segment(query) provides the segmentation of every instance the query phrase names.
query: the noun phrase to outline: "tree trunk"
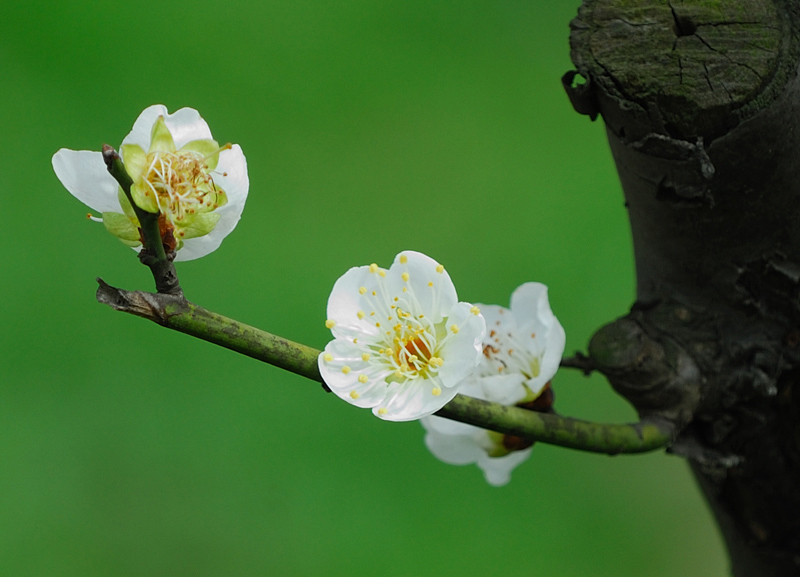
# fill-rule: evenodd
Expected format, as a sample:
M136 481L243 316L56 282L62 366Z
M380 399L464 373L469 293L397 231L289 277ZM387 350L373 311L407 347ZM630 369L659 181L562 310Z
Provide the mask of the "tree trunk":
M602 116L623 187L632 229L637 275L637 299L629 315L599 330L589 345L591 360L642 415L659 415L675 421L682 430L671 451L687 457L724 533L735 577L800 575L800 388L794 392L800 373L800 80L797 75L800 47L800 4L786 0L585 0L571 28L572 59L580 76L569 72L563 82L577 111Z

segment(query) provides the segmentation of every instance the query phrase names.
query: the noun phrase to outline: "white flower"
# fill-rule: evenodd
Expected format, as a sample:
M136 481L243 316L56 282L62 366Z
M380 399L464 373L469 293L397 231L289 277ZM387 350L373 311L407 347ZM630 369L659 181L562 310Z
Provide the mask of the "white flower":
M443 266L420 252L406 251L398 254L389 270L373 265L352 268L336 281L328 301L326 326L331 329L334 337L319 357L319 367L325 383L339 397L356 406L373 409L373 413L380 418L393 421L408 421L430 415L448 403L458 393L458 386L475 368L481 356L481 345L485 332L485 323L478 308L468 303L458 301L455 287Z
M479 305L486 320L487 331L482 344L483 355L476 371L460 388L462 394L507 405L530 402L537 398L558 369L565 345L565 332L550 308L547 296L547 287L539 283L526 283L515 290L511 298L511 310L495 305ZM439 459L450 464L461 465L475 463L483 470L487 482L496 486L505 485L510 479L511 471L531 454L530 446L518 451L519 439L430 415L421 421L426 431L425 442L430 451Z
M177 251L176 260L193 260L214 251L238 223L247 197L249 183L245 158L239 146L227 144L221 147L213 140L209 127L195 109L183 108L170 115L164 105L154 105L143 111L122 143L120 151L125 166L134 183L131 190L134 201L140 208L152 213L161 213L160 221L162 238L166 247ZM95 211L102 213L102 218L90 217L105 224L106 228L126 244L138 249L141 244L138 221L127 198L107 170L101 152L61 149L53 156L52 163L57 176L70 193Z

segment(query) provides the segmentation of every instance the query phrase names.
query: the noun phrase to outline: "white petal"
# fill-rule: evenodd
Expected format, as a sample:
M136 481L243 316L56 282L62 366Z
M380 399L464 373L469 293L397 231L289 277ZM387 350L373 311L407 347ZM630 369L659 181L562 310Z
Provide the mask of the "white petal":
M138 144L147 152L150 146L150 139L153 126L159 116L164 116L166 125L169 130L178 149L188 142L201 139L212 139L212 134L207 124L201 117L197 110L190 108L183 108L170 115L165 105L154 105L145 109L136 120L131 131L121 144Z
M212 174L215 183L226 192L228 203L219 210L237 210L240 215L249 192L249 182L246 159L240 146L235 143L231 149L222 151L219 155L219 159L217 167Z
M75 151L67 149L61 149L52 157L52 166L57 176L66 189L79 200L97 212L123 212L118 199L118 184L108 172L101 153L90 151Z
M517 327L514 316L509 310L501 306L481 304L475 303L480 310L485 319L487 328L487 335L484 342L490 345L493 341L489 334L492 331L502 334L510 333L515 334Z
M387 395L387 401L373 409L373 413L381 419L397 422L415 420L431 415L448 403L458 392L456 387L447 388L443 387L437 387L437 384L430 379L419 379L414 381L407 381L396 393ZM432 392L435 387L440 389L440 394L435 396Z
M464 465L477 462L481 457L485 455L484 451L474 442L470 436L462 435L448 435L440 433L434 430L428 430L425 437L425 444L434 456L446 463L456 465Z
M401 294L403 287L408 287L416 298L422 313L434 322L438 322L444 314L454 306L458 300L455 287L447 271L442 266L442 273L437 272L438 262L424 254L413 251L403 251L396 256L387 276L387 286L392 294ZM408 273L409 279L407 283L402 280L402 273ZM401 263L401 257L406 257L407 263Z
M550 326L555 319L555 317L550 308L547 296L548 290L546 285L535 282L528 282L518 287L513 293L511 297L511 311L520 325L532 320L537 320L546 326Z
M473 304L461 302L455 305L448 314L446 325L448 331L452 332L453 324L458 328L458 333L449 335L447 341L443 344L440 354L445 361L439 373L445 387L452 387L457 385L472 373L479 362L482 352L482 342L486 329L484 320L481 314L476 315L471 312Z
M192 108L186 107L178 110L171 115L167 114L165 117L165 122L173 138L177 149L179 149L187 143L195 140L208 139L212 139L213 137L208 125L200 115L198 111Z
M527 382L533 392L538 392L547 382L551 380L559 368L565 346L565 331L551 310L547 296L548 291L546 286L540 283L524 283L513 292L511 302L511 309L519 324L519 338L531 352L540 357L540 374Z
M520 373L514 372L509 374L496 375L478 378L482 389L481 395L478 398L506 405L513 405L523 400L526 396L527 392L522 385L525 381L525 377ZM465 395L467 391L462 391Z
M153 105L145 109L139 116L134 123L131 131L122 142L122 145L129 144L138 144L146 153L150 148L151 134L153 126L158 117L163 115L166 118L168 114L167 108L163 105L157 105Z
M530 456L533 447L519 451L514 451L502 457L490 457L483 452L477 462L478 466L483 470L486 481L493 486L503 486L509 482L512 470Z
M479 428L469 424L432 415L424 418L420 422L426 431L430 431L445 435L461 435L470 437L483 430Z
M336 323L331 330L335 338L350 338L362 335L377 336L380 330L374 325L376 316L368 316L373 310L368 299L376 299L370 294L374 289L379 296L377 282L378 277L377 273L370 273L368 266L352 267L336 281L329 297L327 307L327 318L332 320ZM365 317L361 319L357 318L360 311L365 312ZM362 295L360 291L361 287L367 288L366 294Z

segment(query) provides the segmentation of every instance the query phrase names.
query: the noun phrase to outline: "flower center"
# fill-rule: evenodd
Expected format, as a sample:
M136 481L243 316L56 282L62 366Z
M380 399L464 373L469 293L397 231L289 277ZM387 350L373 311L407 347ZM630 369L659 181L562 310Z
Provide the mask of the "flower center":
M152 152L147 155L147 169L144 176L145 182L158 200L159 208L176 227L185 227L190 225L194 219L194 215L212 211L225 203L225 192L216 186L206 163L209 157L193 151L179 151L175 152ZM212 153L217 154L226 147Z

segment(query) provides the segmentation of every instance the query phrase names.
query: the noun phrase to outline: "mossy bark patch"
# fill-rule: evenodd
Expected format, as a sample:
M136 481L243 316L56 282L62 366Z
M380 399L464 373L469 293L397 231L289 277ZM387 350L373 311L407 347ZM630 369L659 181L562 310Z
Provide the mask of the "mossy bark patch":
M785 32L782 28L780 12L771 0L743 0L707 1L655 0L648 2L633 2L629 0L598 0L585 3L573 25L573 58L611 97L635 103L647 112L658 108L666 135L685 139L701 136L709 140L726 130L731 110L743 109L766 90L778 71Z

